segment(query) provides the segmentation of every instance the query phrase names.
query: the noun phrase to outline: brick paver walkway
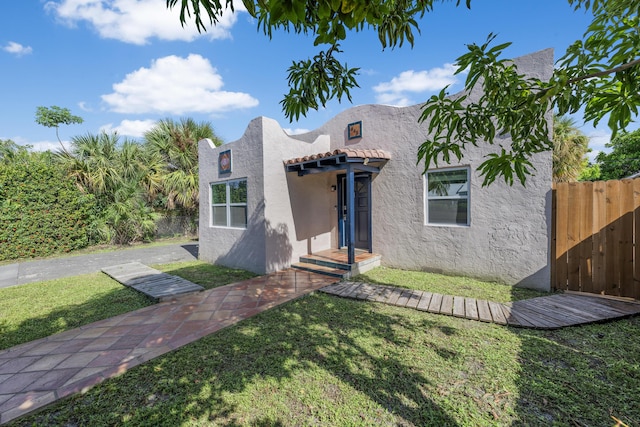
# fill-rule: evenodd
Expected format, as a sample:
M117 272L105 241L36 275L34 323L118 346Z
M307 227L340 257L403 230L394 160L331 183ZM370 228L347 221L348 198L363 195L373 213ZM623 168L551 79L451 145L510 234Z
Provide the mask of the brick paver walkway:
M11 348L0 352L0 425L72 394L80 392L136 366L266 310L316 290L340 296L378 302L471 319L525 327L552 328L622 317L640 313L640 303L605 299L587 295L553 295L505 304L364 283L340 282L336 278L309 272L290 269L172 300Z
M0 351L0 425L65 397L85 390L109 378L120 374L138 365L261 312L336 282L335 278L307 272L302 272L289 269L284 271L217 288L141 309L38 340Z

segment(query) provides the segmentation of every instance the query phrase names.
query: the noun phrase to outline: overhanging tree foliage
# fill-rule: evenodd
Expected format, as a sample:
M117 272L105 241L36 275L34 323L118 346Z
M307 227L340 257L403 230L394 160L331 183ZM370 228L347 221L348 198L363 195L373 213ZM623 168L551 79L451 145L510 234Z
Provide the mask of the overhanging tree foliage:
M534 170L529 158L534 154L553 149L547 122L549 112L552 108L560 115L573 114L583 110L584 120L595 125L606 117L614 136L637 116L640 103L640 41L639 22L640 0L566 0L577 10L591 11L594 18L582 37L572 44L558 61L552 77L545 81L521 75L510 59L503 57L503 52L511 43L494 44L495 35L490 35L484 44L468 44L468 52L457 59L458 73L468 69L465 91L480 87L484 94L477 102L471 102L464 96L455 99L447 98L446 88L426 102L420 121L428 122L431 135L421 146L418 153L418 162L423 161L425 170L437 162L461 158L464 148L469 144L494 143L497 136L509 134L513 144L487 156L479 168L487 185L500 177L510 184L516 179L523 183ZM340 43L351 31L375 30L383 48L401 46L406 42L412 45L419 30L418 20L426 13L432 13L437 0L319 0L313 1L291 0L242 0L244 6L267 36L271 37L274 29L314 35L316 46L326 46L313 58L293 63L289 70L290 90L282 102L284 113L291 121L313 109L321 108L331 99L351 99L351 90L358 86L356 77L359 68L350 68L335 57L340 52ZM193 18L199 31L206 31L207 25L216 25L223 13L234 10L233 0L167 0L167 6L172 8L179 4L181 23ZM472 0L465 0L464 5L470 9Z
M612 150L608 153L602 152L598 154L596 160L601 172L600 178L604 180L625 178L640 172L640 130L628 133L621 133L611 140L606 146Z
M36 110L35 122L46 127L54 127L56 130L56 136L62 148L62 151L66 152L67 151L62 142L59 136L59 125L79 124L83 123L83 119L79 116L73 115L69 109L56 106L46 107L42 106L38 106Z

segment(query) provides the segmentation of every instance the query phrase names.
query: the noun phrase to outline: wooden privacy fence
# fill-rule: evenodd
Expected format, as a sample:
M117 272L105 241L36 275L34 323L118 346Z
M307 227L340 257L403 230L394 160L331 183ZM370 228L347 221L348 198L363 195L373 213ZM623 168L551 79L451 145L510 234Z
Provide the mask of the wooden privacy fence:
M567 183L554 184L552 211L552 287L556 289L577 291L640 299L640 178L631 180Z

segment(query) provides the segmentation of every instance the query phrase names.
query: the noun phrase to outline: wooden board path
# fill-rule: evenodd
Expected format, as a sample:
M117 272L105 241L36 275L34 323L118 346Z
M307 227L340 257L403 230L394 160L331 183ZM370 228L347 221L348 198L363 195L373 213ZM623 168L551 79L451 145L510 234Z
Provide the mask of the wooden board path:
M528 299L505 304L489 301L400 288L356 282L339 282L320 289L322 292L343 297L377 302L440 314L510 326L543 329L554 329L615 319L640 314L640 303L602 297L596 295L570 292Z
M102 272L124 285L132 288L154 299L162 301L170 298L204 290L204 288L185 279L162 272L137 262L129 263L103 268Z

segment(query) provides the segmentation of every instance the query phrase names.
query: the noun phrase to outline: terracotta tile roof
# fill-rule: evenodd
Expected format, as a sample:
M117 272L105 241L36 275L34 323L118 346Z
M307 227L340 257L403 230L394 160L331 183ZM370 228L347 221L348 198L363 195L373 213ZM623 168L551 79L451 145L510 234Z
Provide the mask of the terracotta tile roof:
M388 152L377 149L362 149L340 148L335 150L323 153L319 153L291 159L284 161L285 165L289 165L294 164L342 155L344 154L349 158L354 158L373 159L390 160L391 156Z

